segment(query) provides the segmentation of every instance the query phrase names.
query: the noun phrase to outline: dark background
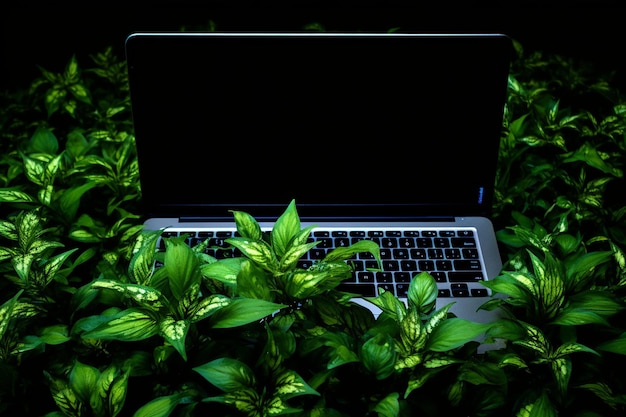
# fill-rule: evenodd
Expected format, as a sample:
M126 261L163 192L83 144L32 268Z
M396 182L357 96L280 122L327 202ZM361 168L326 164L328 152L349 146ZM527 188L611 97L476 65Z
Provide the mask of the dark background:
M437 1L432 3L391 1L363 1L355 2L336 0L332 2L308 1L231 1L155 1L139 6L128 1L90 2L73 3L49 1L10 3L6 1L0 7L1 42L0 47L1 88L10 90L28 85L39 74L37 64L53 72L60 72L73 54L77 54L81 66L90 66L89 55L103 51L105 47L112 46L122 55L125 36L134 31L179 30L183 28L190 30L206 29L212 20L219 31L300 31L307 24L318 23L330 31L385 31L396 27L405 32L502 32L520 41L526 50L539 50L593 62L602 70L617 70L617 83L623 84L624 48L626 37L626 14L616 1Z

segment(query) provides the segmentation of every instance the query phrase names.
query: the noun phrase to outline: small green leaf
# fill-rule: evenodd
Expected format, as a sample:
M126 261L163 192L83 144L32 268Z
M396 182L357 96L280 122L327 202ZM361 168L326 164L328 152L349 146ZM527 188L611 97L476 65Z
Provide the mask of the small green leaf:
M219 261L207 264L202 264L200 268L202 275L219 281L230 286L235 286L237 283L238 275L242 267L242 262L249 262L247 259L240 257L230 258L220 259Z
M69 386L83 404L89 404L91 395L95 391L98 378L99 378L100 372L95 368L77 361L76 360L69 376Z
M596 347L597 350L601 350L603 351L610 352L622 355L626 355L626 333L622 333L616 338L602 343Z

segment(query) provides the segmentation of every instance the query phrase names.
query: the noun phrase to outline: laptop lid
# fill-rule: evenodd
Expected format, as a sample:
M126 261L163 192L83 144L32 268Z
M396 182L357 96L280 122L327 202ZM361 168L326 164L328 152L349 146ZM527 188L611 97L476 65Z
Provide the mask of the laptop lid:
M488 216L491 208L511 52L510 38L497 34L210 33L134 33L127 38L126 51L143 200L146 216L233 220L229 210L247 210L259 220L276 219L294 198L302 220L370 220L381 221L437 219L450 216Z

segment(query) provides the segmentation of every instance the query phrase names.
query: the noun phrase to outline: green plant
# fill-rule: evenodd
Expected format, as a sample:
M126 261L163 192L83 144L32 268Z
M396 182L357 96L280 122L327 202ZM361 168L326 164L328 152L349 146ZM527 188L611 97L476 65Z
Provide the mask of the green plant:
M75 55L60 75L43 69L30 90L4 93L0 110L0 330L0 411L4 415L88 416L188 416L212 413L225 416L317 415L334 416L620 416L626 409L626 332L624 328L626 268L626 199L623 193L626 138L625 102L609 75L561 56L546 56L536 51L526 56L520 44L512 67L502 140L494 216L505 264L499 277L485 284L504 297L494 297L484 308L504 309L506 319L485 325L450 316L447 306L435 311L436 285L426 272L413 277L406 306L386 292L370 300L384 311L377 319L337 285L351 274L350 259L359 251L379 257L378 247L367 240L331 253L307 270L298 268L297 260L314 246L307 239L313 227L301 228L295 202L291 201L271 231L263 232L251 213L232 212L240 235L227 241L238 256L221 260L206 254L207 241L190 247L184 238L143 231L139 214L141 200L124 63L109 49L91 57L93 65L84 71ZM478 337L504 339L504 348L477 353Z

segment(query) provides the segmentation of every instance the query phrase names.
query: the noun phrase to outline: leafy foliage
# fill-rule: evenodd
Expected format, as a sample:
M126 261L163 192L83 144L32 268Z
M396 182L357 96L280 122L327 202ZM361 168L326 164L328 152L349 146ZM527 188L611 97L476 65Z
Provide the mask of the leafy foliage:
M417 274L410 283L407 305L386 292L368 300L383 310L377 318L337 288L352 272L349 259L363 251L380 260L379 248L369 240L335 250L306 270L298 267L298 259L316 245L307 239L315 227L301 227L295 200L289 203L271 231L263 231L251 213L232 212L239 234L227 240L238 256L221 260L208 254L209 240L190 246L184 237L169 237L160 231L144 232L138 212L141 200L124 62L109 49L90 57L92 64L86 70L75 55L62 73L56 74L43 68L29 90L4 93L0 110L0 370L0 412L4 415L90 416L189 416L211 414L227 416L440 416L622 416L626 410L626 332L624 328L626 271L626 202L623 173L626 153L626 103L609 75L565 57L525 52L520 44L512 67L503 129L494 216L505 264L498 278L486 283L497 295L483 307L503 309L507 318L492 324L475 323L450 315L447 306L436 310L437 285L428 273ZM503 340L502 347L478 354L479 341Z

